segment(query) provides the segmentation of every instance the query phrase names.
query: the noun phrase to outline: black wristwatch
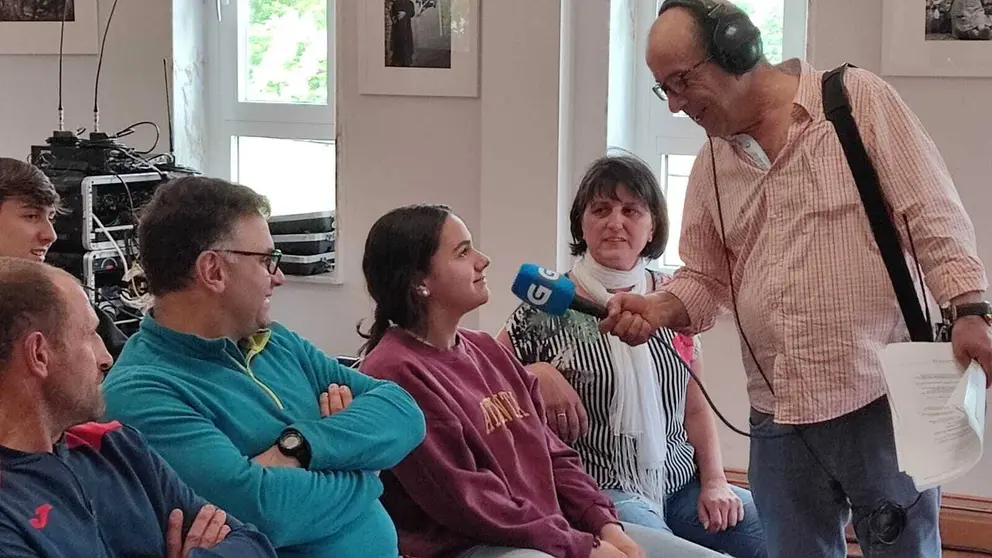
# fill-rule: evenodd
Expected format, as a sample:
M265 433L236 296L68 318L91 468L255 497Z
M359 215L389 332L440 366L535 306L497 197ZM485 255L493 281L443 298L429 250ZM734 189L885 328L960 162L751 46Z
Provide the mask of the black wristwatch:
M286 429L280 436L277 443L280 452L289 457L295 458L303 468L308 468L311 460L311 449L309 443L303 435L298 431L294 429Z
M992 303L985 301L980 302L966 303L955 305L950 305L942 309L942 316L949 324L953 325L959 318L967 316L979 316L992 326Z

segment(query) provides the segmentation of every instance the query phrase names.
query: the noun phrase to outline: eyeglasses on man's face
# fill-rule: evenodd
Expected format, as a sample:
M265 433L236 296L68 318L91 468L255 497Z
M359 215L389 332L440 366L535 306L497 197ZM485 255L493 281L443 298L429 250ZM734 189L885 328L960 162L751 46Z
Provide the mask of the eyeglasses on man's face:
M662 101L667 102L670 94L680 95L685 91L688 86L687 78L691 73L704 64L713 58L710 56L696 63L687 69L676 73L667 78L665 83L656 83L652 89L656 96Z
M260 252L226 249L218 249L214 251L240 255L251 256L255 256L260 258L262 264L270 274L274 275L277 271L282 255L281 250L275 249L270 252Z

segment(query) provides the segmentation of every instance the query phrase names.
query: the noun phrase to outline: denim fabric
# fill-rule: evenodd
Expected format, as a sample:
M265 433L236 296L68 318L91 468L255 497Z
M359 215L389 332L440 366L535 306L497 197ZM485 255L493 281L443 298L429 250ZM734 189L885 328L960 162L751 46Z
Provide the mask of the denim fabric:
M856 411L829 421L798 427L800 434L766 438L797 431L796 426L775 424L771 415L752 410L750 423L751 437L749 480L772 558L842 558L846 556L845 525L851 519L865 558L935 558L942 555L938 521L940 493L936 488L919 493L910 477L900 472L895 451L890 407L885 396Z
M700 482L697 476L681 489L666 498L663 511L653 502L641 497L614 490L605 491L615 503L621 520L672 533L677 536L705 547L738 558L765 558L767 554L762 528L751 494L746 490L731 486L744 505L744 520L733 527L716 533L710 533L703 527L698 515L697 504L701 488Z

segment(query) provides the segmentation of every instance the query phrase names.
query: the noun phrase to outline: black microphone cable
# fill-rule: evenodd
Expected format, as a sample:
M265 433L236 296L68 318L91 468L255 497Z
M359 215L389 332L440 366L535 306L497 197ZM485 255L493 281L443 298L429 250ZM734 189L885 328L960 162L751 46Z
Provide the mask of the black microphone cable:
M701 381L691 368L666 338L656 329L649 338L657 340L662 347L673 356L677 366L684 370L697 385L707 403L721 422L734 432L749 439L774 439L794 436L798 437L815 463L836 486L842 486L838 479L822 461L803 435L803 428L793 423L791 431L782 432L775 434L758 434L746 432L733 425L718 408ZM908 511L920 501L923 493L918 491L916 499L907 507L885 500L876 505L867 515L869 533L884 545L893 545L905 528ZM759 372L774 396L774 389L757 360L747 337L742 330L731 277L730 284L731 296L735 319L740 336L744 341ZM574 311L592 316L601 321L606 315L605 309L591 301L570 308ZM721 235L724 228L718 190L717 191L717 208L721 223ZM724 240L725 255L730 266L729 254ZM714 186L717 186L714 172ZM584 300L577 296L575 300Z
M747 348L752 361L774 398L774 388L760 364L746 334L741 325L733 279L733 268L727 243L716 169L715 154L712 136L708 136L712 176L721 237L728 275L728 286L735 323L739 334ZM918 491L917 498L907 507L885 500L878 505L866 516L870 533L885 545L892 545L905 528L908 513L922 498L923 492ZM838 479L821 460L803 434L804 429L795 424L791 425L793 431L772 435L761 436L750 433L744 433L729 425L717 409L696 376L690 371L693 379L697 382L707 401L721 420L736 433L755 439L784 437L790 435L796 435L807 450L813 460L836 486L843 486ZM688 365L679 359L680 363L688 369Z

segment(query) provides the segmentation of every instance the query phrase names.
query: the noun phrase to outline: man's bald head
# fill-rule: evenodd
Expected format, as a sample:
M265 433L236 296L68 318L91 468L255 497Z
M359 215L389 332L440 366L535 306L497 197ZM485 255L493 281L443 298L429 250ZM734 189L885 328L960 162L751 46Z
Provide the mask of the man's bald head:
M0 257L0 367L5 367L11 357L15 343L25 335L33 331L40 331L47 339L57 340L61 338L66 310L66 289L71 285L79 285L73 277L64 271L39 262L14 258Z
M100 419L106 410L100 385L113 360L97 332L99 320L79 282L65 271L34 261L0 257L0 387L0 406L8 421L12 410L17 410L22 423L9 426L26 432L48 430L43 438L31 443L43 449L72 425Z
M681 59L700 59L706 56L709 44L709 38L705 36L704 30L695 12L686 7L678 6L666 10L657 17L650 30L646 56L648 65L652 68L657 65L667 66Z
M667 102L671 113L685 112L712 137L728 137L746 128L759 110L749 106L757 98L753 71L761 61L760 32L741 9L727 0L702 0L692 3L685 1L664 3L650 31L645 59L657 84L655 91Z
M746 60L753 55L761 59L760 32L742 9L729 0L668 0L662 5L649 37L649 55L663 55L667 51L683 54L690 49L694 55L711 54L720 63L726 66L728 56L742 57ZM742 61L735 64L746 70L748 63Z

